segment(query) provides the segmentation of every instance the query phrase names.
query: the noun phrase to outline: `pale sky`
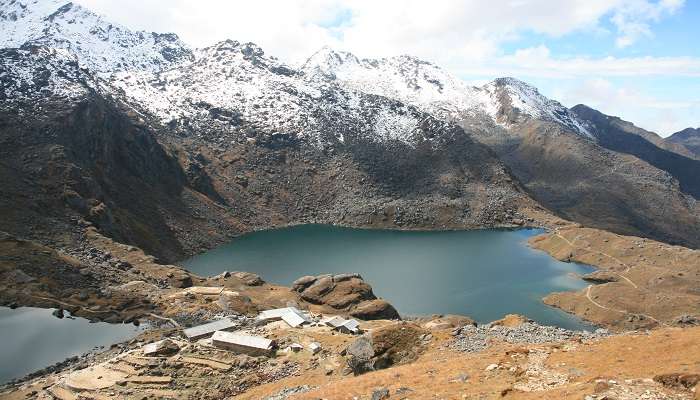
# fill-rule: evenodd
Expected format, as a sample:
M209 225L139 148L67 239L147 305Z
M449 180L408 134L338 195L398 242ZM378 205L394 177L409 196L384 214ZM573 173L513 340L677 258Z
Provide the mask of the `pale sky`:
M369 58L408 54L433 62L467 81L477 84L502 76L513 76L535 85L546 95L568 106L583 103L665 136L690 126L700 127L700 47L696 42L700 35L700 1L668 0L418 0L278 0L233 1L217 0L76 0L113 21L135 29L175 33L192 46L204 47L225 39L256 42L268 53L292 64L299 64L324 45Z

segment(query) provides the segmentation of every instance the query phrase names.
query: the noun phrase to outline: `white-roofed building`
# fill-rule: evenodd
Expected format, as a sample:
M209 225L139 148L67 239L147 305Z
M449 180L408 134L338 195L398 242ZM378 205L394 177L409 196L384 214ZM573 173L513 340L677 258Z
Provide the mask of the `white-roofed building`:
M211 335L215 332L233 328L237 325L230 318L224 318L219 320L201 325L186 329L183 332L186 337L191 340L196 340L207 337Z
M274 350L276 346L274 341L263 337L220 331L216 331L212 337L212 345L217 347L235 352L252 356L261 356L259 355L269 356Z
M258 315L257 320L261 322L266 322L270 321L283 320L291 327L296 327L312 322L308 315L295 307L284 307L286 308L281 308L263 311Z

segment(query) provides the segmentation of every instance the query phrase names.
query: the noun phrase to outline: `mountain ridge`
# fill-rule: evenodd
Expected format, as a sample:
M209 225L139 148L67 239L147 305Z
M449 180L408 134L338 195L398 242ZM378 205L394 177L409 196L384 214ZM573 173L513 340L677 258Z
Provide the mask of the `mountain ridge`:
M565 218L600 228L633 235L664 235L666 240L677 240L681 237L690 237L693 243L700 241L700 231L694 227L698 221L698 210L692 197L698 195L696 178L692 177L692 170L678 165L690 166L694 162L656 148L665 143L660 138L652 143L646 157L629 159L631 152L599 141L608 138L595 122L539 94L536 88L514 78L499 78L479 88L468 86L462 81L433 65L415 58L402 56L377 60L360 59L352 54L324 48L309 59L302 68L310 79L330 81L357 90L392 97L413 105L439 118L454 122L476 139L491 148L510 169L534 199ZM661 214L676 215L674 224L668 224L658 211L659 203L669 208ZM652 134L637 128L634 132L651 140ZM675 226L682 226L684 233L678 236ZM645 193L639 191L639 187L655 188ZM674 184L675 177L682 177L682 185ZM666 161L648 163L657 156ZM672 175L663 169L672 168Z
M160 70L184 60L191 58L191 50L174 34L160 34L140 31L134 32L123 26L106 21L102 17L79 5L65 0L32 0L28 1L4 0L0 2L0 47L20 47L26 43L69 50L76 54L82 66L86 67L104 77L115 71L133 69Z
M303 158L305 152L326 154L319 165L330 168L330 161L339 155L371 183L375 214L382 201L401 199L414 214L432 214L425 201L430 198L451 208L449 215L455 220L444 226L474 225L483 219L488 227L501 221L522 220L512 199L532 205L530 197L562 217L625 234L648 235L663 240L697 246L700 242L698 208L672 175L639 158L607 149L591 134L592 122L540 94L536 88L514 78L499 78L479 88L470 86L434 65L407 55L370 61L326 48L315 54L298 70L268 55L256 44L226 40L201 49L191 49L174 36L166 44L156 41L155 36L113 25L86 9L55 0L28 3L45 11L14 17L4 11L0 28L9 33L19 17L42 22L46 29L33 28L6 42L34 49L45 47L75 60L88 88L115 100L132 118L180 155L180 162L202 193L218 203L231 205L253 200L247 193L241 170L217 162L243 149L261 149L269 157L282 157L287 150ZM19 91L14 86L23 79L5 79L2 95L9 100L14 96L40 99L43 93L58 93L76 83L58 65ZM277 168L270 165L245 173L260 177ZM172 45L178 57L167 60L161 51ZM269 211L284 220L304 213ZM96 61L90 50L94 48L110 56ZM124 44L136 43L135 53L126 52ZM281 196L276 207L291 210ZM55 5L62 10L57 14L46 11ZM450 151L450 146L464 150L463 155ZM5 77L22 75L9 70ZM18 9L20 2L5 2Z
M665 141L671 143L683 146L690 154L699 159L700 159L700 128L688 128L675 133L665 139Z

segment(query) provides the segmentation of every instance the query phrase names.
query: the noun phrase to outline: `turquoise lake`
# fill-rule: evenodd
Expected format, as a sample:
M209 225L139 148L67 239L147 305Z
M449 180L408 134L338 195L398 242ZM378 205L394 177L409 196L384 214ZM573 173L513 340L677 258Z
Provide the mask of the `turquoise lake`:
M69 357L81 355L100 346L108 346L132 338L138 334L140 329L130 324L111 324L102 322L94 323L82 318L68 318L68 312L65 318L60 319L52 315L53 310L27 307L15 309L0 307L0 337L2 341L0 348L0 384L46 367L64 360Z
M570 329L589 329L593 328L573 316L543 304L541 299L551 292L581 289L587 285L579 276L594 270L586 265L561 262L540 251L531 248L526 244L529 238L544 231L538 229L458 231L408 231L355 229L323 225L302 225L288 228L254 232L237 238L230 243L184 261L182 266L199 275L214 275L224 271L246 271L256 273L268 282L285 285L304 275L332 274L358 272L372 286L375 294L393 304L402 315L458 314L470 316L481 323L492 321L510 313L522 314L542 324L554 325Z

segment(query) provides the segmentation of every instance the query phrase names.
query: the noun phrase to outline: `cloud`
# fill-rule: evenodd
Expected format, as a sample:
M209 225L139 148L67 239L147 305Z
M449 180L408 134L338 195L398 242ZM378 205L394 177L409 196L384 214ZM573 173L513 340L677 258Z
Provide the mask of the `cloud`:
M571 106L582 103L599 110L605 114L618 116L648 130L654 131L662 136L667 136L688 127L697 125L700 118L700 100L660 99L632 87L617 85L609 80L598 78L593 78L577 82L571 86L561 87L554 92L564 105Z
M574 53L559 55L546 45L550 38L565 38L569 35L576 40L606 40L620 48L632 46L639 41L652 36L655 24L680 10L685 0L444 0L436 1L414 0L263 0L239 1L217 0L119 0L74 0L131 28L162 32L175 32L185 41L196 47L208 46L225 39L256 42L268 53L293 64L298 64L324 45L352 52L361 57L381 57L408 54L430 61L463 78L474 81L507 76L551 82L570 91L561 93L565 104L587 102L600 105L601 109L665 133L683 124L697 125L700 118L697 103L681 101L679 110L686 110L684 114L628 87L605 86L619 77L630 77L641 85L643 79L662 77L685 77L688 82L700 76L700 58L677 56L592 57L586 53L586 42L573 42ZM687 89L679 100L694 98L693 92ZM523 49L505 51L518 43L527 43ZM541 45L530 45L533 36L542 41ZM633 105L644 99L635 112Z
M364 57L410 54L445 65L457 65L485 59L499 54L501 45L529 32L557 37L578 31L601 31L603 22L610 22L617 31L618 44L626 46L651 33L651 24L683 7L683 0L572 0L562 1L540 0L444 0L440 1L408 0L371 1L367 0L265 0L247 1L201 0L195 2L184 0L76 0L81 3L131 27L177 33L186 41L198 47L207 46L227 38L256 42L270 53L293 62L301 61L317 48L326 45L350 51Z
M584 56L559 58L553 56L547 46L540 45L534 47L519 49L513 53L491 58L483 63L467 65L458 71L463 76L505 75L520 77L543 77L555 79L576 79L594 76L605 77L637 77L660 76L689 77L700 77L700 58L694 57L626 57L622 58L612 57L593 58Z
M651 3L647 1L638 0L623 3L615 9L611 21L616 27L619 34L616 40L616 46L621 48L629 46L644 37L652 37L652 32L650 23L657 22L664 16L676 13L684 4L684 0L662 0L657 3Z

